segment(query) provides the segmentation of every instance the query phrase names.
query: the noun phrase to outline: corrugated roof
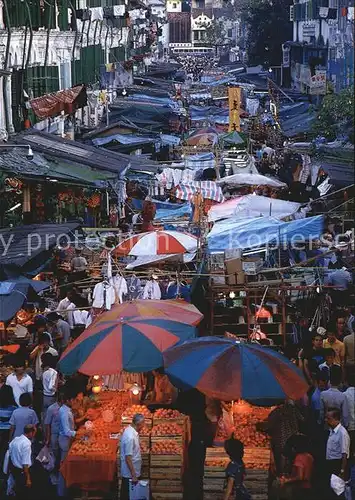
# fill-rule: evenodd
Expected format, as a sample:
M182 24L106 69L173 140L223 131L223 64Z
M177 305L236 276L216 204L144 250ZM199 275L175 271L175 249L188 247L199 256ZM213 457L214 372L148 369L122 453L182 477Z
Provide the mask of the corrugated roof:
M71 162L73 161L78 165L83 165L91 167L97 170L101 170L119 173L130 165L133 170L145 170L156 171L159 167L159 163L151 160L141 159L137 156L130 155L114 152L65 139L45 132L33 130L28 131L18 134L12 139L14 143L29 144L33 150L41 153L45 153L46 157L57 158Z
M115 173L103 172L84 165L79 165L72 161L57 160L49 158L44 155L35 152L31 161L24 157L25 156L14 149L0 154L0 170L4 170L26 178L34 178L38 177L58 180L66 183L90 185L94 185L98 187L105 187L109 180L116 177Z
M25 274L37 269L48 260L54 247L60 243L60 236L70 235L70 239L74 241L74 232L80 228L80 224L77 222L63 224L36 224L24 226L19 226L12 228L0 229L0 275L9 275L9 273ZM68 240L64 243L68 244Z

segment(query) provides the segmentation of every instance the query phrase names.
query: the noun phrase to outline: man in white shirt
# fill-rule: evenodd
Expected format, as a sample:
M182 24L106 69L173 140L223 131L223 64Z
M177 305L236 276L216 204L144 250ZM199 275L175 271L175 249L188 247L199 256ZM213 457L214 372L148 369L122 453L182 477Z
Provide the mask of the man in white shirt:
M33 425L26 425L22 435L13 439L9 446L9 470L14 480L15 484L16 500L25 500L29 499L31 486L30 468L32 465L31 453L32 454L31 442L34 438L36 433L36 427Z
M42 422L46 421L45 420L47 410L51 405L55 403L56 399L56 395L58 382L58 372L54 368L56 365L56 359L50 354L47 353L42 356L42 361L43 373L42 377L43 391L43 415Z
M330 429L329 438L328 436L326 451L326 459L329 481L332 474L334 474L340 477L344 480L346 479L347 464L350 454L350 438L348 433L345 428L341 425L340 420L341 414L338 408L328 409L327 416L327 423Z
M25 368L24 363L19 363L14 369L14 373L8 375L6 380L6 384L12 388L14 399L18 407L19 405L19 399L22 393L30 393L32 396L33 390L33 383L31 377L25 373Z
M76 307L75 303L73 302L74 298L74 295L73 290L68 290L66 297L59 302L57 309L57 312L64 318L62 319L66 320L69 324L72 329L74 325L73 320L73 313L72 309L75 309Z
M120 500L129 500L129 491L130 481L136 485L141 474L142 461L141 454L139 436L139 432L144 426L144 416L141 414L135 414L131 425L126 428L122 435L120 446L121 470L121 475L122 481L121 485Z

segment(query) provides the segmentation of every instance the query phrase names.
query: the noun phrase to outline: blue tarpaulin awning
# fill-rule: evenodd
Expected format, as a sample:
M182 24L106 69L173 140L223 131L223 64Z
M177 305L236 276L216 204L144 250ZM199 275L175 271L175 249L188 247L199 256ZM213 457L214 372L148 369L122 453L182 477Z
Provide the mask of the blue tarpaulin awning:
M38 298L37 294L42 291L50 287L50 283L39 281L29 279L21 275L20 277L13 279L0 282L0 321L5 322L10 321L22 307L26 300L27 301L35 300Z
M229 219L222 221L216 223L207 237L208 247L209 252L223 252L227 249L239 248L244 249L263 248L269 246L278 247L280 243L285 244L309 241L320 237L323 230L323 215L287 222L285 222L268 217L253 218L240 220L233 220Z

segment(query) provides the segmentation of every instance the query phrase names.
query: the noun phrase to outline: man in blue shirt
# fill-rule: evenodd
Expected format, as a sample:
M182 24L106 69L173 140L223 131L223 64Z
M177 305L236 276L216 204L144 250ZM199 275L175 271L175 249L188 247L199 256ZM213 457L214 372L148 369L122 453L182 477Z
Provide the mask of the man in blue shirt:
M62 404L61 397L59 397L58 401L49 406L47 410L44 423L45 427L46 445L50 447L55 457L56 461L55 469L51 472L51 478L52 484L58 484L58 473L60 461L59 446L59 433L60 425L59 410Z
M74 417L71 408L73 399L71 395L65 392L60 397L62 403L58 412L59 420L59 436L58 440L60 456L60 461L63 462L67 456L73 439L76 434L74 422ZM65 497L66 493L66 488L64 479L61 473L59 474L57 492L58 497Z

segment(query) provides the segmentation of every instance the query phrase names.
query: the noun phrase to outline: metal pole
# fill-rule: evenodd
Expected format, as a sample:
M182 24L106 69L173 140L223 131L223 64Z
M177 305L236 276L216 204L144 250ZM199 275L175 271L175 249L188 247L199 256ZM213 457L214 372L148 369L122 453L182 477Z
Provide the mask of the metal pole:
M283 85L283 64L281 64L280 69L281 67L280 82L280 87L284 86Z

